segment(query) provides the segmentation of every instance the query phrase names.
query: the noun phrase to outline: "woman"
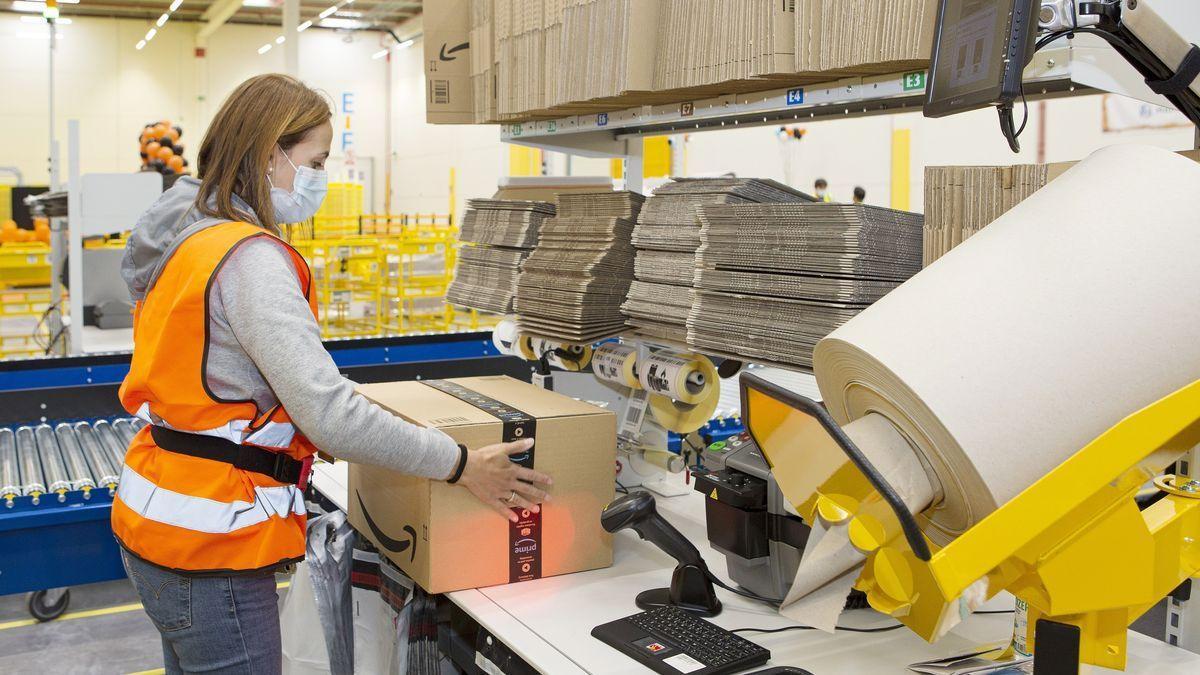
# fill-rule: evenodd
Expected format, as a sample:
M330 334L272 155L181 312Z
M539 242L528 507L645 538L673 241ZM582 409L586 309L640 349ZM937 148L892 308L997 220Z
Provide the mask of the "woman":
M247 80L231 94L213 120L198 152L198 179L183 176L137 223L126 250L122 271L136 302L133 362L119 393L125 408L150 423L130 442L111 519L128 570L146 611L161 633L167 672L278 673L282 666L274 573L304 556L305 522L301 491L317 447L340 458L459 484L505 517L516 518L510 507L538 508L551 478L510 463L507 455L526 452L533 440L468 449L437 430L412 426L356 394L321 344L306 261L279 238L277 225L310 219L324 198L332 132L330 107L320 95L289 76L265 75Z

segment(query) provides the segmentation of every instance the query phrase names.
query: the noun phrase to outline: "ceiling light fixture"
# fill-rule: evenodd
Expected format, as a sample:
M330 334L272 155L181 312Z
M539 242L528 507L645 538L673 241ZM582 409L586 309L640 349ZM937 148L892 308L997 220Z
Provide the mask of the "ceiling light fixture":
M169 8L169 12L174 13L182 4L183 0L173 0Z
M302 32L310 28L313 24L312 20L307 20L299 25L297 28L297 32Z
M145 40L141 40L137 43L136 48L138 50L142 50L146 45L147 44Z
M281 35L275 39L275 44L282 44L285 42L286 38L285 36Z
M415 41L412 37L401 42L397 45L397 49L405 49L412 46Z
M266 43L257 50L260 55L269 52L273 46L273 43Z
M166 23L169 18L169 13L164 13L156 20L156 27L162 27Z
M338 10L338 6L334 5L324 10L318 15L319 19L324 19L330 16ZM14 0L14 5L15 5L18 0Z
M388 53L389 50L385 48L373 54L371 58L375 60L385 57Z
M144 39L148 42L154 38L157 33L157 28L152 27L147 32Z

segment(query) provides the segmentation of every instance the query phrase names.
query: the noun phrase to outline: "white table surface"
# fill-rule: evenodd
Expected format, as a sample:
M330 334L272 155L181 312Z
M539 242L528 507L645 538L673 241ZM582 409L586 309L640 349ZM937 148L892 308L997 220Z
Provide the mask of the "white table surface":
M449 593L448 598L539 671L552 675L650 673L644 667L590 636L592 627L638 612L633 599L642 590L669 585L674 560L629 530L614 537L614 565L609 568L513 584ZM931 646L906 629L874 634L839 632L831 635L816 631L742 635L772 651L771 665L796 665L818 675L849 673L905 674L910 663L969 651L981 643L1006 639L1012 632L1012 615L975 615ZM1200 656L1131 631L1128 644L1130 656L1127 672L1136 675L1194 675L1200 672ZM677 498L657 498L658 510L698 547L716 574L725 578L725 558L708 546L703 516L703 495L693 492ZM717 589L725 610L711 621L727 629L747 627L775 628L793 624L769 607ZM336 505L346 508L346 463L315 465L312 484ZM893 620L867 609L843 613L841 625L860 627L888 626ZM1012 597L1002 593L984 609L1011 609ZM1085 666L1083 673L1114 672Z

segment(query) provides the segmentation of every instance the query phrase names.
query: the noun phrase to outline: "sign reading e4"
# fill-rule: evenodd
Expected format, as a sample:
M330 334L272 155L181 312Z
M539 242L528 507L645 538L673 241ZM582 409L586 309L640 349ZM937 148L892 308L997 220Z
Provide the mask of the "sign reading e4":
M804 88L792 88L787 91L786 96L786 105L790 106L795 105L799 105L804 103Z

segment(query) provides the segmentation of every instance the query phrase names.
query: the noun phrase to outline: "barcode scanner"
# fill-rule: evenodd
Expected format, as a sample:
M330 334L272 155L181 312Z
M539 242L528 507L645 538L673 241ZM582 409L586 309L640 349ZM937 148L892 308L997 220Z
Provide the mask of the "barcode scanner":
M610 534L626 528L633 529L641 538L650 541L679 562L674 570L670 587L647 590L639 594L635 600L638 607L645 610L671 604L702 616L714 616L720 613L721 605L715 594L706 564L695 546L657 512L654 497L646 491L634 491L615 500L601 513L601 524Z

